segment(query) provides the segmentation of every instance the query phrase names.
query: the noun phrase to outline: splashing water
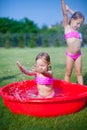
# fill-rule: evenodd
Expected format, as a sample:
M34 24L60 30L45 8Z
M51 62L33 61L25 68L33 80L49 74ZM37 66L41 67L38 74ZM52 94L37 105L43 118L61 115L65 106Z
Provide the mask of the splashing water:
M23 84L23 87L21 82L20 86L16 86L16 85L9 88L9 93L8 94L14 97L18 100L22 102L23 101L24 102L25 100L25 103L27 99L36 98L38 97L38 92L36 87L35 86L31 88L26 87L26 85L24 86ZM62 89L57 89L59 88L55 89L55 97L61 96L65 96L64 95L61 90Z
M38 97L38 93L37 86L35 82L29 81L24 80L23 82L18 82L8 85L6 86L8 87L5 87L4 91L6 94L6 96L7 94L10 99L14 99L14 100L22 102L26 102L31 99L34 98L40 98L42 97ZM55 96L56 97L60 97L58 96L63 97L64 95L64 94L61 88L55 87L54 86Z
M23 90L18 88L19 87L15 87L15 90L11 93L9 94L11 94L15 97L17 97L15 98L21 101L25 101L27 99L32 98L36 98L37 96L37 90L35 88L31 89L26 89L26 85L24 90L23 88Z

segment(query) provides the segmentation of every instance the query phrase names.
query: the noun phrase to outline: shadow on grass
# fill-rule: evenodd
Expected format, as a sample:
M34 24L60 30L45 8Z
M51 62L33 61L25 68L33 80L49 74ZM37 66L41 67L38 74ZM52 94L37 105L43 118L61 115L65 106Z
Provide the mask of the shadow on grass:
M83 81L86 86L87 84L87 71L83 77Z
M18 75L21 75L19 74L15 74L17 75L13 75L0 78L0 82L2 82L2 81L14 78Z

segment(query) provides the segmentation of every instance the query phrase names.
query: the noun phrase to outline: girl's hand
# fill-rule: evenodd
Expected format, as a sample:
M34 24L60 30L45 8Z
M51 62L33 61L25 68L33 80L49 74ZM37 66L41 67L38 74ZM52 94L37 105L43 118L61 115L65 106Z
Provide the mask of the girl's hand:
M43 73L43 69L35 65L34 65L32 69L32 71L39 73Z
M74 12L67 4L66 7L66 11L68 11L72 16L74 13Z
M70 6L66 5L66 10L69 11L69 7Z
M44 73L43 69L38 67L36 68L36 72L40 73Z
M23 66L21 65L19 61L16 62L16 63L21 71L24 72L25 70Z
M16 63L18 66L19 67L21 67L22 66L18 60Z

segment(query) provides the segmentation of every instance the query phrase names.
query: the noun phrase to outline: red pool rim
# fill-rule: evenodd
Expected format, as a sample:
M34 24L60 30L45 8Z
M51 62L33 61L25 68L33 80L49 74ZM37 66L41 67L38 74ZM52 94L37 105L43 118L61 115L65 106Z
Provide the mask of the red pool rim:
M63 89L67 89L63 91L66 91L66 93L71 86L72 90L77 89L74 87L80 88L78 89L82 89L83 90L78 90L78 92L76 95L76 90L74 96L69 94L69 95L66 94L65 96L61 96L50 98L45 99L35 98L29 98L25 100L27 101L24 101L20 102L19 100L12 96L7 94L5 90L8 88L12 87L10 86L15 86L16 84L25 83L31 83L36 86L36 84L34 80L29 80L18 82L14 82L16 83L9 84L1 88L0 89L0 94L2 97L5 103L5 105L7 105L11 110L12 111L15 113L24 114L26 114L34 116L45 117L49 117L61 115L64 115L76 112L80 110L85 106L87 99L87 86L83 85L75 84L68 82L66 82L62 80L54 79L54 87L55 85L56 84L63 87L61 88ZM25 105L26 105L26 104L27 102L27 106L24 108L28 107L29 111L27 109L26 111L22 111L24 106ZM16 106L18 102L18 107L21 107L19 108L16 107L16 111L13 107L15 103L16 103ZM52 108L47 114L45 106L48 108L46 109L50 109L51 106ZM61 107L61 103L63 107L65 107L67 105L65 112L64 113L64 108L62 108ZM69 108L73 106L74 105L76 104L76 107L72 109ZM38 113L35 113L33 108L34 106L35 104L35 111ZM38 107L40 108L40 112L38 111ZM53 107L55 111L55 112L52 111ZM55 110L55 107L59 107L57 108ZM32 113L31 110L32 109L33 109ZM49 103L49 107L48 105ZM58 111L59 109L59 113ZM30 108L31 106L31 109ZM18 110L19 109L21 110Z

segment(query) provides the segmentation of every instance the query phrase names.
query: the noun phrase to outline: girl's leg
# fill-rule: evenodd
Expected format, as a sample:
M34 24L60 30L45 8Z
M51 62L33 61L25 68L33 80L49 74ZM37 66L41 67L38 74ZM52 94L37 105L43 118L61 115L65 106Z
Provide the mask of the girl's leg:
M74 60L71 58L67 56L66 57L66 70L64 80L69 82L71 74L72 74L73 64L74 66Z
M82 56L81 56L77 58L75 62L75 70L77 78L79 84L83 84L82 69Z

